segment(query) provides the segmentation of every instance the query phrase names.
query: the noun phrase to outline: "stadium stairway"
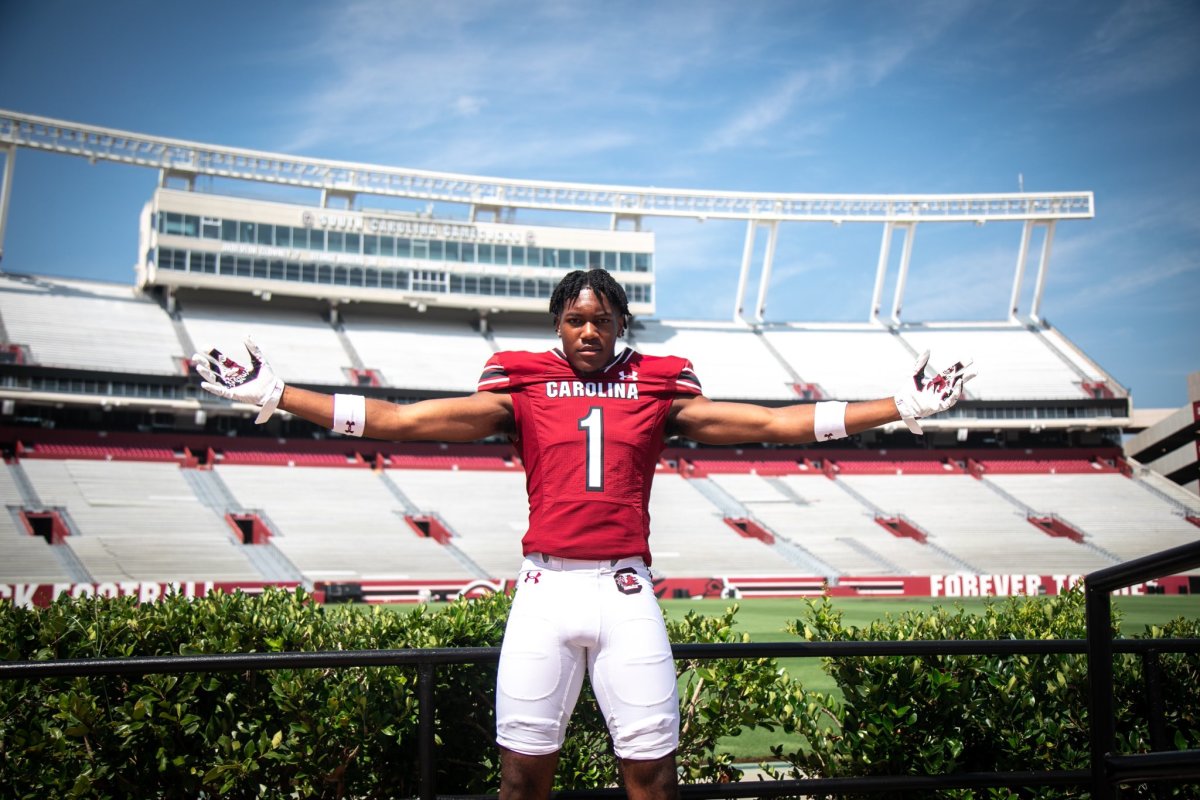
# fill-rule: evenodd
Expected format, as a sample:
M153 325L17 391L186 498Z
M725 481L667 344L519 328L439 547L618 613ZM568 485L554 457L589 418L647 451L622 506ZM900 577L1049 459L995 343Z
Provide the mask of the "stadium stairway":
M401 505L407 515L411 516L423 513L417 506L389 476L385 470L378 470L377 473L380 479L389 492Z
M1035 518L1054 518L1061 519L1061 515L1040 511L1029 506L984 476L978 474L977 479L986 487L1004 499L1023 513L1027 520L1031 521ZM1078 525L1067 520L1063 520L1071 528L1083 534L1084 540L1079 542L1080 546L1094 553L1103 559L1113 564L1122 563L1123 559L1093 542L1088 540L1088 534Z
M1186 518L1193 518L1200 515L1200 499L1184 490L1168 479L1131 458L1126 459L1133 472L1128 476L1139 486L1174 508L1177 513Z
M497 576L493 576L453 543L453 539L457 536L450 524L437 513L420 509L392 479L385 470L378 470L377 474L391 495L400 503L406 517L410 520L415 517L431 517L437 520L439 525L446 531L450 533L450 541L441 542L447 553L463 566L472 577L495 580Z
M20 495L22 506L28 509L39 510L43 508L43 504L37 491L24 469L18 460L14 458L11 462L7 464L8 471Z
M336 335L338 341L341 345L349 360L350 366L357 371L366 371L367 367L357 350L347 335L344 325L340 321L330 324Z
M834 483L872 513L876 519L891 519L899 516L878 507L867 498L851 487L844 480L835 480ZM921 545L937 553L948 561L957 565L964 571L975 574L981 574L985 572L956 554L927 539Z
M764 480L777 491L797 506L805 506L810 505L809 501L793 490L791 486L777 476L763 476Z
M720 486L706 477L688 479L688 484L707 498L726 518L754 520L754 524L770 534L774 541L767 545L788 562L814 574L826 576L834 583L841 572L822 560L791 539L780 535L763 522L755 518L752 512Z
M49 507L45 505L19 461L14 459L9 463L5 464L5 468L19 496L20 507L10 505L7 509L13 520L15 533L21 531L25 524L21 517L22 511L42 512L51 511L55 513L70 535L79 535L79 530L65 507ZM82 562L67 545L46 543L65 576L76 582L92 582L93 578Z
M481 567L465 553L450 541L443 545L451 556L461 564L473 577L491 580L496 580L501 576L495 576L491 575Z
M272 538L281 534L262 509L251 511L244 508L216 473L212 470L182 469L181 474L201 503L223 519L230 515L253 513L269 532ZM311 589L311 584L288 558L270 541L255 543L245 543L238 546L249 562L267 581L296 581L304 584Z
M262 574L265 580L272 581L299 582L311 590L312 584L279 549L269 542L257 544L244 544L240 547L250 564ZM272 537L278 535L277 530L263 512L256 512L256 516L272 531Z
M245 513L246 511L217 474L211 470L184 469L181 474L199 500L206 506L223 518L225 514L234 513Z

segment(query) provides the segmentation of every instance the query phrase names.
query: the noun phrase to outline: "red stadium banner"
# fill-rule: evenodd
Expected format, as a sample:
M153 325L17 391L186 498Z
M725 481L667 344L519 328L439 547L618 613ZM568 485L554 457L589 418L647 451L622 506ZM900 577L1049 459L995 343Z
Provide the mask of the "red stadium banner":
M179 595L190 598L204 597L211 591L227 593L238 591L248 594L258 594L272 586L293 589L301 584L294 582L219 582L207 581L159 582L120 581L122 582L37 584L33 583L0 583L0 602L8 602L25 607L46 607L55 599L64 594L70 598L91 597L136 597L139 603L154 602L166 596ZM319 596L315 597L320 601L324 598Z
M832 585L822 576L739 576L696 578L659 578L654 581L656 596L665 599L740 598L879 597L950 598L1056 595L1084 580L1082 575L1052 574L958 574L915 576L844 576ZM257 594L272 586L292 590L301 584L294 582L233 582L193 581L183 582L29 583L0 583L0 601L26 607L45 607L62 594L71 597L136 597L140 603L154 602L166 596L203 597L212 592ZM318 602L411 603L445 601L513 590L514 580L459 579L374 581L339 583L317 583L312 594ZM1200 576L1175 575L1135 585L1115 593L1125 595L1200 594Z

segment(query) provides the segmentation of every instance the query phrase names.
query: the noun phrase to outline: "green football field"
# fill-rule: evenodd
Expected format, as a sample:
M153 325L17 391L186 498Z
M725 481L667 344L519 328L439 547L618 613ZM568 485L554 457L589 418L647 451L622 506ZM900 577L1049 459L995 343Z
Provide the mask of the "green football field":
M736 603L735 630L749 634L752 641L760 642L797 640L784 629L789 621L801 617L807 601L800 599L753 599L740 601L722 600L663 600L662 605L671 618L681 617L690 610L710 617ZM1140 635L1149 625L1159 625L1181 616L1194 619L1200 616L1200 595L1171 596L1113 597L1113 606L1121 614L1120 629L1122 636ZM981 598L951 599L923 599L835 598L834 607L842 611L844 624L862 627L889 614L895 615L912 610L930 610L939 606L954 610L960 606L969 612L980 612L988 600ZM723 747L741 761L769 760L770 747L781 742L779 733L748 731L740 736L723 741ZM780 666L809 690L828 693L837 691L834 682L822 671L820 658L779 659ZM994 598L991 602L1003 602L1005 598Z

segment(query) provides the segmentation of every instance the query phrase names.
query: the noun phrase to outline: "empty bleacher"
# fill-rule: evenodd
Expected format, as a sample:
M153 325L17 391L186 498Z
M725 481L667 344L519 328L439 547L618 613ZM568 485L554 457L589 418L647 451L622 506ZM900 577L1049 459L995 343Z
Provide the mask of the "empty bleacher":
M470 392L474 390L479 373L493 351L486 339L465 321L447 321L389 317L347 311L342 317L345 334L362 360L364 367L377 371L385 385L424 390Z
M1021 574L1040 571L1078 573L1111 566L1111 561L1071 540L1049 536L1028 522L1023 509L1017 507L979 481L964 474L891 476L842 474L838 477L888 515L902 515L926 532L930 540L983 573Z
M1118 473L1097 474L989 474L986 478L1031 507L1044 513L1056 513L1082 532L1094 543L1124 560L1138 558L1157 551L1196 541L1200 529L1188 522L1178 510L1135 482Z
M453 544L491 577L498 579L513 577L520 566L522 554L521 539L527 528L529 508L525 487L525 472L518 470L503 472L462 469L389 469L387 475L421 511L436 513L454 533Z
M644 354L661 356L672 355L690 359L708 397L721 399L797 400L798 396L792 386L795 382L788 371L763 343L760 337L744 325L732 323L693 323L648 320L640 322L633 341L634 348Z
M182 310L182 322L196 348L206 350L215 346L240 363L248 363L242 343L249 335L266 355L276 373L286 381L332 386L350 385L351 360L332 327L316 313L274 308L257 310L244 306L227 307L190 303Z
M39 536L30 535L23 524L19 523L14 513L22 507L21 494L12 477L7 464L0 463L0 547L0 582L58 582L67 580L69 576L47 541Z
M1048 339L1023 327L1003 326L931 326L926 329L905 329L901 336L918 352L928 349L932 352L931 365L940 370L957 358L971 356L981 372L967 387L970 398L986 400L1017 400L1076 399L1088 396L1082 387L1083 380L1100 380L1104 376L1092 369L1087 373L1056 349Z
M184 354L166 312L150 299L137 295L131 286L54 278L0 274L0 316L9 344L27 346L29 362L42 366L175 376L181 373Z
M824 397L845 400L860 400L891 396L899 382L910 375L914 357L896 335L875 326L859 325L823 326L774 325L763 328L763 336L790 365L803 383L819 385ZM733 361L724 367L736 373L739 365Z
M685 479L671 472L661 472L655 476L650 504L651 527L650 546L655 574L667 577L717 575L722 576L811 574L811 570L802 568L790 562L772 547L759 540L741 536L723 521L723 514Z
M547 315L545 325L525 324L502 320L493 320L490 324L493 340L497 351L521 350L535 352L543 352L559 346L560 341L556 334L549 315ZM618 352L622 348L618 345Z
M776 488L767 478L753 475L719 474L709 476L741 502L774 533L795 543L842 574L861 576L957 572L961 567L914 540L895 536L875 523L873 513L835 483L820 475L792 475L775 478L781 488Z
M197 499L174 463L62 459L26 459L22 465L46 507L64 507L77 531L64 542L96 581L143 580L148 581L205 580L258 580L262 577L242 553L227 524Z
M270 541L308 580L333 582L387 579L472 577L470 573L437 541L419 536L404 520L403 508L378 475L369 470L338 467L299 467L220 464L214 469L243 508L263 511L280 534Z

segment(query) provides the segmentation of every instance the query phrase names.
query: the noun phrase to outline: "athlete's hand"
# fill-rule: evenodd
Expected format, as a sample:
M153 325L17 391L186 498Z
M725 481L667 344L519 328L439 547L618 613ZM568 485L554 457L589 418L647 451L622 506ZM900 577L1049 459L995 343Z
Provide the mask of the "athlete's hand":
M930 354L927 350L918 357L914 365L913 376L907 380L894 397L895 404L906 425L915 434L920 436L923 432L917 420L949 409L957 402L961 395L965 383L976 376L977 372L971 369L973 362L970 358L956 362L927 381L925 373Z
M284 381L276 376L257 345L248 336L244 343L250 359L250 367L246 368L216 348L210 349L206 354L198 353L193 355L192 362L197 372L203 380L201 386L210 393L228 399L258 406L261 410L255 421L257 425L266 422L275 410L282 395L285 385Z

